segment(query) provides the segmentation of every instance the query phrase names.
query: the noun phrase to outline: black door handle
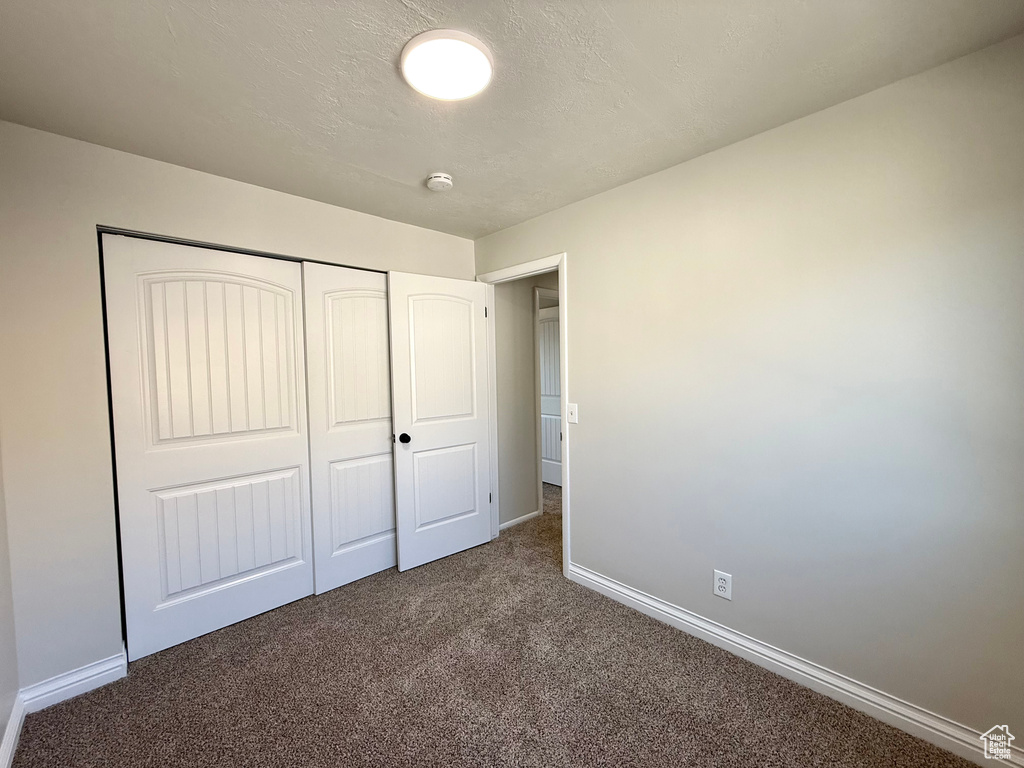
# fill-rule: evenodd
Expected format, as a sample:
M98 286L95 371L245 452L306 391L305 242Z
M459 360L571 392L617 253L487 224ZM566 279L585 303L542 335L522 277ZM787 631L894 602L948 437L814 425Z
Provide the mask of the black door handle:
M407 444L411 442L411 436L406 433L402 433L399 437L399 442L404 443L402 444Z

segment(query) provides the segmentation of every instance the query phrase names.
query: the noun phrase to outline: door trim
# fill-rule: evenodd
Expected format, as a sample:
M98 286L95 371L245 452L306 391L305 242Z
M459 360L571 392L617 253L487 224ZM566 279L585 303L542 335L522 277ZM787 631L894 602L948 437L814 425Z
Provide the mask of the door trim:
M490 272L477 275L476 281L492 284L502 283L555 271L558 271L561 278L561 269L567 253L562 253L537 259ZM560 284L560 294L562 289Z
M489 434L489 473L491 524L491 540L498 538L500 531L500 504L497 423L496 323L495 292L493 284L486 284L485 289L485 303L488 308L488 321L486 325L487 343L487 363L489 420L488 424ZM478 276L477 281L485 283Z
M383 274L387 274L387 270L316 259L229 245L153 233L105 225L97 225L96 230L101 239L103 234L117 235L139 239L220 251L300 263L307 262L329 266L338 266Z
M477 275L477 281L489 284L487 298L488 306L493 308L493 285L556 271L558 275L559 324L561 400L561 429L563 437L561 446L562 472L562 494L563 574L568 578L570 558L570 500L571 494L570 471L570 434L566 419L569 387L568 364L568 298L567 253L563 252L508 267ZM498 536L498 492L500 485L497 457L498 436L497 415L495 323L491 321L488 325L488 344L489 398L492 404L490 416L491 464L491 484L495 501L492 507L492 536ZM538 501L542 509L543 499L542 494Z

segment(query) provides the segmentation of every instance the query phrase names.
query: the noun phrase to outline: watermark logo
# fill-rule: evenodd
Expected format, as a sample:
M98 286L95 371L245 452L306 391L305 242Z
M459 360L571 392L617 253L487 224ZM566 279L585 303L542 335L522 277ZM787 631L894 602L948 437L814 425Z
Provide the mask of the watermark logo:
M984 755L986 759L1007 760L1011 759L1011 747L1010 743L1015 737L1010 733L1007 725L996 725L980 737L984 744Z

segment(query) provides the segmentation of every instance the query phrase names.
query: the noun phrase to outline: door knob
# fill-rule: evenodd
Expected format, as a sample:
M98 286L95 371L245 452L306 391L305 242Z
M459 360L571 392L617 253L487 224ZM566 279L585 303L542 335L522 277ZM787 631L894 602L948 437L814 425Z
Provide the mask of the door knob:
M411 436L406 433L402 433L399 437L399 441L404 444L407 444L411 442Z

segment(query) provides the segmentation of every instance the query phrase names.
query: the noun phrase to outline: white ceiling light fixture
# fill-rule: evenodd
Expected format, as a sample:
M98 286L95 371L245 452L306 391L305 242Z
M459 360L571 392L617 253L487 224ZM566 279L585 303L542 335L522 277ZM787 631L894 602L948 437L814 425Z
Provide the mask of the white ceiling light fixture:
M493 57L485 44L471 35L453 30L433 30L418 35L408 42L402 51L401 66L403 76L412 88L429 97L440 100L455 101L469 98L482 92L491 81L493 69Z

